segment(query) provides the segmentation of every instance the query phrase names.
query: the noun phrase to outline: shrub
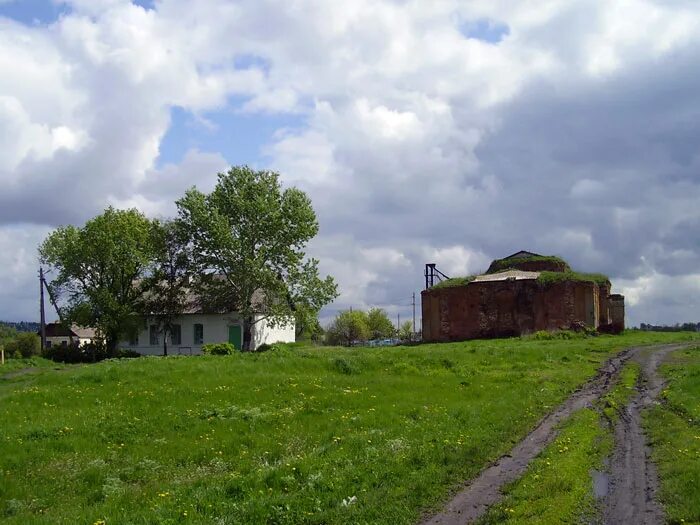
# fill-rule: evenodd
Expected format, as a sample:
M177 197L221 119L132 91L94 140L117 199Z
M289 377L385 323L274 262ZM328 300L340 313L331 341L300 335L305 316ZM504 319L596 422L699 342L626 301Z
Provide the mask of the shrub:
M202 350L203 354L208 355L230 355L234 354L238 351L234 345L230 343L214 343L212 344L207 344L203 345Z
M133 350L129 349L118 349L114 357L117 358L137 358L142 357L141 354Z
M6 343L5 348L6 352L10 355L16 357L28 358L40 355L41 349L41 340L36 334L28 332L24 332L16 335L14 339Z

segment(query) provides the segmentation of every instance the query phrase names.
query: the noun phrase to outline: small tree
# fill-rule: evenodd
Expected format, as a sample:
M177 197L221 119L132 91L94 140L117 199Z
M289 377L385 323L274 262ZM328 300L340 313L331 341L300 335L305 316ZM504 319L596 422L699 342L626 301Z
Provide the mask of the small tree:
M384 339L393 337L395 335L396 331L386 312L380 308L371 308L367 313L368 325L370 332L370 339Z
M136 210L119 210L109 207L104 213L90 220L81 228L70 226L61 227L51 233L39 248L41 262L50 266L56 272L50 286L56 297L65 298L66 304L61 310L61 318L69 324L94 327L105 341L109 352L114 352L120 337L132 332L136 319L137 302L141 296L140 290L134 284L142 278L151 259L152 222Z
M154 322L163 338L163 355L168 356L168 336L173 334L176 319L191 305L188 299L190 288L192 254L185 230L180 223L173 221L155 221L152 230L152 241L153 257L149 270L149 274L142 283L142 295L138 303L138 309L149 322Z
M337 289L332 277L320 278L317 259L305 260L304 246L319 232L316 215L306 194L295 188L281 189L278 174L270 171L257 171L244 166L231 168L227 173L220 173L214 191L207 195L193 188L177 203L180 220L187 230L192 243L193 261L200 277L197 281L199 296L210 308L238 312L243 319L243 350L252 350L252 326L264 319L271 326L286 324L294 318L297 304L311 312L317 312L337 296Z
M401 341L407 342L412 340L413 336L412 325L412 321L406 321L401 324L398 332L398 336Z
M16 337L5 344L5 349L9 356L28 358L39 355L41 350L40 338L36 334L28 332L17 333Z
M354 341L366 341L370 336L370 332L367 314L360 310L347 310L339 313L326 330L326 339L329 345L342 345L351 346Z

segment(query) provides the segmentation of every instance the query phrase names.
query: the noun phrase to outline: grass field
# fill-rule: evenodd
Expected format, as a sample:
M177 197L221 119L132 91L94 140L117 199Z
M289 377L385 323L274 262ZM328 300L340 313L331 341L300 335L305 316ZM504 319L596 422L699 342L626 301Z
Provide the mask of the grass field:
M662 403L648 412L645 419L645 427L651 439L653 448L653 457L658 466L661 485L661 501L665 508L670 524L700 524L700 347L675 352L672 363L662 368L664 375L669 381L667 388L662 392Z
M300 349L224 357L174 357L113 361L58 370L37 367L31 374L0 373L0 518L9 524L296 523L414 523L425 510L437 508L464 479L472 477L488 462L503 454L544 415L591 375L612 351L632 345L688 339L690 334L631 333L619 337L605 336L564 341L504 340L375 349Z

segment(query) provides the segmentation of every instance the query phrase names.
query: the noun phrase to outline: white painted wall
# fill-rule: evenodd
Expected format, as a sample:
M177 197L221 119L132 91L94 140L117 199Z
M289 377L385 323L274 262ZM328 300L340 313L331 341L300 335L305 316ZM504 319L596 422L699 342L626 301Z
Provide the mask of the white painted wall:
M194 344L194 324L202 324L204 328L203 344L219 343L228 342L229 326L234 325L243 325L237 313L227 314L188 314L180 316L174 323L181 325L181 345L174 345L168 340L168 355L194 355L202 353L202 345ZM283 327L272 328L264 321L258 321L253 328L253 341L256 348L263 343L286 342L295 342L295 327L293 322ZM162 334L159 334L159 345L150 345L150 322L138 333L138 344L130 345L128 341L122 341L118 347L133 350L144 355L162 355L163 349Z
M71 338L67 336L47 336L46 341L51 344L51 347L62 346L65 342L65 345L69 346L76 343L80 346L93 342L90 338L73 337L71 342Z
M279 342L295 342L295 324L292 318L289 323L273 327L265 320L260 320L256 322L254 326L253 339L256 348L263 344L271 344ZM262 316L256 316L256 319L260 319Z

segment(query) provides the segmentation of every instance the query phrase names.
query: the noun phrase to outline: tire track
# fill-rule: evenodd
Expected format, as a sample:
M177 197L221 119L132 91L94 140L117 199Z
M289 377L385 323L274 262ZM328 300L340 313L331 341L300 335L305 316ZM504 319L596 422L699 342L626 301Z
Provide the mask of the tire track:
M653 399L660 391L663 385L654 374L659 362L669 352L684 345L664 345L652 347L642 347L626 349L607 360L595 376L574 393L555 410L543 418L537 426L507 454L485 469L452 499L440 513L422 521L420 525L460 525L471 523L484 514L487 509L501 499L503 486L520 478L529 464L558 434L557 426L578 410L591 405L610 390L615 383L621 369L630 358L641 359L642 368L652 380L652 388L647 390L643 397L641 392L639 403L644 403L643 399ZM613 459L612 468L614 474L612 478L612 490L608 499L622 497L625 503L621 505L610 505L610 510L606 509L606 523L637 524L658 523L654 521L637 521L633 518L615 522L620 514L627 515L638 499L613 495L617 491L624 490L626 474ZM647 467L649 482L644 486L653 488L645 493L645 498L653 500L655 472ZM640 424L639 413L632 411L626 419L636 423L643 443ZM624 447L627 438L623 434L618 438L616 429L615 448ZM656 511L650 504L642 508L649 509L648 514L656 516ZM629 452L635 457L639 456L639 451L635 448ZM621 464L625 464L626 453L620 456ZM646 458L642 464L649 464Z
M634 361L640 364L641 374L637 387L637 394L621 412L614 431L615 445L610 464L610 490L604 501L604 523L609 525L626 524L651 525L661 524L665 522L664 512L656 497L658 490L658 479L655 466L650 457L650 450L642 428L642 411L654 404L665 383L658 373L658 367L671 351L681 348L686 345L674 345L640 350L633 357Z

